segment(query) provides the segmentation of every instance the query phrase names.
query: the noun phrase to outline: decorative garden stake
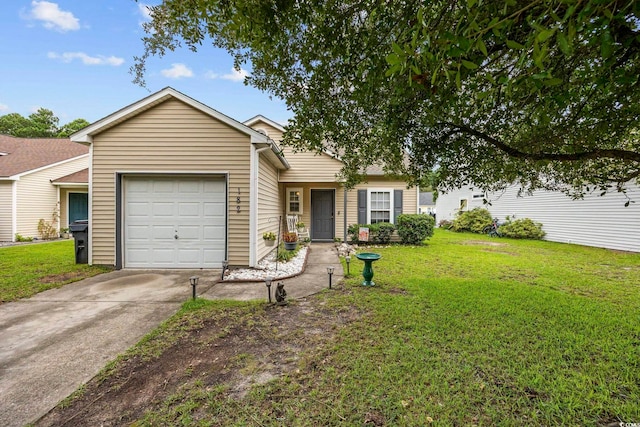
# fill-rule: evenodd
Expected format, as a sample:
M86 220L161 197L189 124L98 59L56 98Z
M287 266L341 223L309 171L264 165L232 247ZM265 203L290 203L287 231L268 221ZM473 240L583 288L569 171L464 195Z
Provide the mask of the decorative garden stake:
M196 298L196 287L198 283L199 277L197 276L191 276L189 280L192 287L192 299L195 300Z
M268 290L268 301L271 305L272 302L271 295L271 285L273 278L269 276L268 276L264 278L265 282L265 283Z
M283 282L279 282L277 285L275 293L275 298L278 305L285 305L288 303L285 301L287 293L284 288L284 286Z
M222 263L222 269L221 280L224 280L224 276L227 269L228 271L228 264L229 266L228 260L223 260Z
M348 255L346 255L345 259L347 266L347 276L351 275L350 274L350 267L351 257Z
M373 262L381 258L381 254L371 253L361 253L356 255L356 257L364 262L365 264L363 271L363 276L365 280L363 281L362 286L373 286L376 284L372 280L374 274L372 266Z

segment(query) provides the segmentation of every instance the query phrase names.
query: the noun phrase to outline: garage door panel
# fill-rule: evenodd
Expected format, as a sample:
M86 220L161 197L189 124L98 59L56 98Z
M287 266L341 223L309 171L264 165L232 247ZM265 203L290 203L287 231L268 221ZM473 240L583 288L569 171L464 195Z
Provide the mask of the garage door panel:
M203 202L203 207L204 211L203 213L205 217L210 218L218 218L224 221L226 212L226 207L224 203Z
M184 218L189 217L198 218L202 216L202 209L201 211L202 203L200 202L179 202L179 214L180 218Z
M186 240L199 241L202 237L202 231L201 233L202 227L200 226L179 226L178 229L179 240Z
M221 177L124 177L124 228L125 232L124 267L149 268L219 268L226 257L226 186L225 179Z
M217 260L224 259L224 250L209 249L205 249L204 251L203 249L203 261L205 265L214 265L220 261Z
M226 235L224 226L203 226L203 238L208 241L224 241Z

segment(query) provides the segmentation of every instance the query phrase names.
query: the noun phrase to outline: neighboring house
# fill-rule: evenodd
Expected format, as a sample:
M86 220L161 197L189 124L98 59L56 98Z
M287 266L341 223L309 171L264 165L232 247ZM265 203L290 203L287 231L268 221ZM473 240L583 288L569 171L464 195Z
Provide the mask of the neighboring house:
M358 222L393 221L399 213L417 213L418 188L407 189L404 181L387 178L372 168L366 182L347 192L335 178L343 163L329 154L295 153L279 145L284 128L261 115L241 123L171 88L165 88L98 121L71 136L71 140L92 146L89 172L89 263L114 265L118 268L219 268L225 260L235 266L253 266L271 250L261 237L264 231L283 232L286 228L286 215L296 214L309 228L312 241L332 241L336 238L344 239L347 225Z
M14 241L16 234L26 237L38 237L38 223L40 219L51 221L54 210L58 210L60 218L55 228L68 227L69 219L73 220L82 210L76 195L80 194L85 200L88 189L87 181L75 183L72 187L58 182L66 176L87 168L89 164L89 149L67 139L17 138L0 134L0 241ZM86 202L83 207L86 216L87 208Z
M481 190L469 188L460 189L439 195L436 205L439 220L452 220L460 209L464 211L479 207L485 207L502 222L508 216L515 219L530 218L543 224L543 229L546 233L546 240L636 252L640 252L640 186L630 183L627 194L632 202L625 208L627 198L621 193L610 193L600 197L598 192L586 195L582 200L574 200L562 193L549 191L536 191L531 195L518 196L518 186L511 186L503 192L493 192L486 194ZM483 199L487 200L491 205L484 205Z
M435 203L433 200L433 192L419 192L419 213L424 214L430 214L435 213Z

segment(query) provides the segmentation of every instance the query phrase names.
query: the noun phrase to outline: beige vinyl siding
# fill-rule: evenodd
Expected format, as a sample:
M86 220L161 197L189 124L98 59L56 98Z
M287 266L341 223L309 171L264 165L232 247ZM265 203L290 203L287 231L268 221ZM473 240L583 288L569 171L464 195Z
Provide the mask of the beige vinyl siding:
M276 246L266 246L262 236L264 232L270 231L277 235L278 233L278 222L279 217L282 213L281 208L280 192L278 190L278 171L264 156L260 155L258 178L258 203L257 226L257 259L259 260L265 257Z
M343 189L336 183L281 183L280 186L281 193L283 196L281 211L283 216L287 214L286 197L286 192L288 188L301 188L303 196L303 213L299 217L299 221L303 222L311 233L311 190L335 190L335 207L334 205L335 237L341 238L343 231L344 206L343 197ZM284 226L282 227L286 228L286 223L283 217Z
M14 240L12 222L13 203L12 196L13 181L0 181L0 241L12 241Z
M277 143L279 143L282 139L283 132L280 130L264 122L260 121L251 126L254 130L264 130L267 134L268 137Z
M128 171L172 174L177 172L207 174L228 173L228 260L231 265L249 265L250 137L207 115L175 99L170 99L94 137L93 148L92 231L92 264L115 264L115 173ZM240 204L236 203L236 197L240 197Z
M88 191L87 186L81 187L65 187L60 189L60 204L61 202L60 210L60 221L61 227L69 227L69 219L68 215L69 203L69 193L87 193Z
M342 162L339 161L324 153L320 154L309 152L303 152L293 153L292 149L288 147L283 147L284 158L289 162L291 169L281 171L280 178L280 182L295 182L299 183L310 182L330 182L335 183L337 179L337 175L342 167Z
M51 181L86 168L88 164L88 155L73 160L31 173L22 176L17 183L17 233L27 237L38 237L37 225L40 219L51 222L54 209L58 208L58 188L51 183ZM54 225L59 228L58 222Z

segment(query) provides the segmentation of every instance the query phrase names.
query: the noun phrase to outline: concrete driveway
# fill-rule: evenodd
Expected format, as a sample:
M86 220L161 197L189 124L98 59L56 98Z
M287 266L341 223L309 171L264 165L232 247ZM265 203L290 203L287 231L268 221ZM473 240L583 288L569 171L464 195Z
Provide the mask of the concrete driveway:
M0 426L22 426L37 419L95 375L110 361L140 340L145 335L178 310L182 303L190 298L192 290L188 278L192 275L199 276L198 294L207 290L219 276L220 271L162 271L122 270L101 275L39 294L32 298L0 305Z

